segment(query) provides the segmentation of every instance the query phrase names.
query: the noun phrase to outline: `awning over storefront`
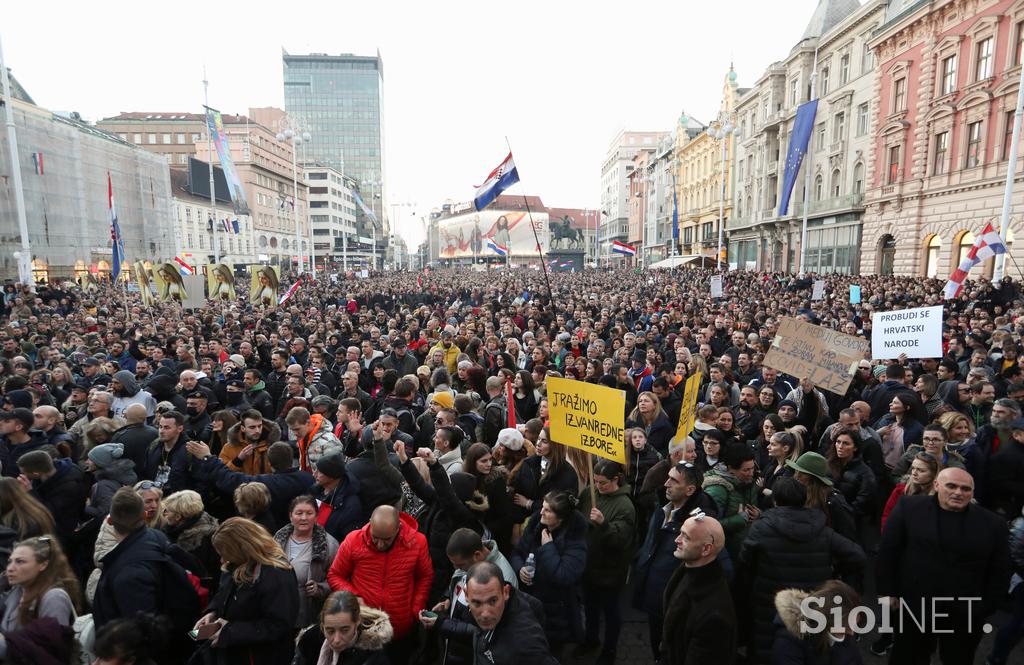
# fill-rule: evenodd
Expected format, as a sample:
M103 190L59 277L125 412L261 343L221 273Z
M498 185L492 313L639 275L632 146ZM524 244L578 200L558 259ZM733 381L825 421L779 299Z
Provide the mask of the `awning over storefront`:
M654 263L649 266L652 269L670 269L678 267L715 267L715 261L714 257L703 255L684 255L682 256L674 256Z

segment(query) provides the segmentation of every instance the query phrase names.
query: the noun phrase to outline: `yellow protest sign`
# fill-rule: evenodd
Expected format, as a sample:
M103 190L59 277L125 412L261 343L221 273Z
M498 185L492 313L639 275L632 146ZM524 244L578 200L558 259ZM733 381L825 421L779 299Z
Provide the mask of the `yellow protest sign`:
M702 378L702 373L698 372L686 380L680 412L678 427L673 441L678 445L693 430L696 420L696 414L698 399L698 394Z
M552 377L547 380L547 393L549 405L551 439L557 443L575 448L624 464L626 460L624 429L625 391L568 379Z

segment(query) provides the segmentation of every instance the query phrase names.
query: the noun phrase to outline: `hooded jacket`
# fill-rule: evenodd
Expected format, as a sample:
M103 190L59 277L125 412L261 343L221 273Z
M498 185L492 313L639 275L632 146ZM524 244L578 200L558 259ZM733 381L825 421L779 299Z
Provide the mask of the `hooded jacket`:
M59 459L54 462L55 468L54 475L36 484L31 493L53 514L57 534L66 548L69 544L84 509L89 487L83 472L69 459Z
M133 460L121 457L105 468L98 468L94 473L95 484L90 493L89 504L85 509L85 516L92 518L102 518L108 515L112 498L116 491L122 487L135 484L137 477Z
M603 513L604 521L600 524L590 521L591 505L591 491L583 491L578 509L589 525L587 536L587 563L583 581L589 585L605 588L615 588L624 586L635 548L636 528L636 511L630 496L630 485L624 484L611 494L596 493L596 507Z
M801 610L801 604L810 594L799 589L783 589L776 594L774 600L774 610L778 613L773 623L774 637L770 651L770 660L764 660L775 665L861 665L862 661L856 641L850 636L839 642L831 642L827 652L821 649L816 634L805 638L801 630L801 624L806 618Z
M122 370L115 373L114 377L123 387L125 395L115 395L111 410L113 415L124 420L124 410L133 404L142 404L146 409L147 417L151 417L155 413L156 401L150 393L140 388L132 371Z
M261 437L251 455L242 461L238 456L248 444L242 437L242 420L228 429L227 440L220 453L219 457L227 466L230 470L251 475L272 473L272 469L267 454L267 450L271 444L281 440L281 429L274 420L262 418L263 427Z
M757 505L757 489L754 483L741 484L738 478L729 471L712 470L704 477L703 488L715 503L718 509L719 519L725 533L726 544L730 557L734 560L738 557L741 544L749 528L749 523L739 511L741 505Z
M363 605L360 610L360 619L359 634L354 645L339 654L338 665L389 665L390 661L383 649L394 638L394 631L386 613ZM292 665L317 665L320 661L320 655L325 638L318 621L298 635L295 658Z
M361 597L367 605L385 611L391 619L396 639L401 639L410 633L415 626L419 612L426 608L433 573L425 535L418 532L418 522L407 513L401 513L399 531L390 549L382 552L374 548L369 525L347 534L327 575L332 591L348 590Z
M344 453L341 442L333 433L330 421L326 420L321 414L311 414L310 419L310 432L297 442L299 453L299 468L306 471L312 471L321 457L333 453Z
M859 573L865 562L865 554L859 545L837 534L827 526L824 513L814 509L787 507L777 507L766 512L751 527L742 545L739 563L746 579L752 588L750 598L753 609L754 645L758 652L758 662L767 662L771 649L774 632L773 622L774 614L773 599L779 590L791 587L809 590L836 576L837 571Z
M245 392L246 397L250 403L252 408L260 411L264 418L272 419L276 414L274 408L274 401L270 394L266 389L266 385L265 381L261 380Z
M177 383L177 379L164 368L159 368L148 383L148 389L153 398L158 403L162 401L167 401L174 404L176 410L183 414L186 412L186 402L184 398L175 392L175 387Z
M302 494L313 493L310 489L314 482L312 475L297 468L271 473L254 475L233 471L219 458L211 455L203 460L197 460L193 465L193 473L197 479L210 483L219 494L230 498L237 487L244 482L260 482L268 488L271 498L269 511L278 525L288 522L288 507L292 499Z

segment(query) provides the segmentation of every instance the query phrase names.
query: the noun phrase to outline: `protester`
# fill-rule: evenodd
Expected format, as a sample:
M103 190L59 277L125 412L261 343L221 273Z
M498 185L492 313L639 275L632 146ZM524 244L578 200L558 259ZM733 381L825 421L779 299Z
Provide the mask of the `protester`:
M323 663L357 663L361 665L389 665L389 661L384 652L394 633L387 614L379 610L363 605L355 594L349 591L337 591L327 596L317 623L301 633L297 641L294 665L319 665Z
M275 534L274 538L285 554L294 572L298 586L299 609L294 624L296 628L306 627L319 615L319 611L330 590L327 580L327 571L335 559L340 544L317 522L318 502L311 496L306 495L293 498L289 508L289 523Z

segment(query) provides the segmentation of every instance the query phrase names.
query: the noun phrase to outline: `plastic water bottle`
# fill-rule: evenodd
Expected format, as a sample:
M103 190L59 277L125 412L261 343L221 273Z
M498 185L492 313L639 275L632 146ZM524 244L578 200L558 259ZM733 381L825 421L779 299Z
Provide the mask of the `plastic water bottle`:
M535 555L531 552L528 556L524 566L524 570L530 579L532 583L533 578L535 574Z

